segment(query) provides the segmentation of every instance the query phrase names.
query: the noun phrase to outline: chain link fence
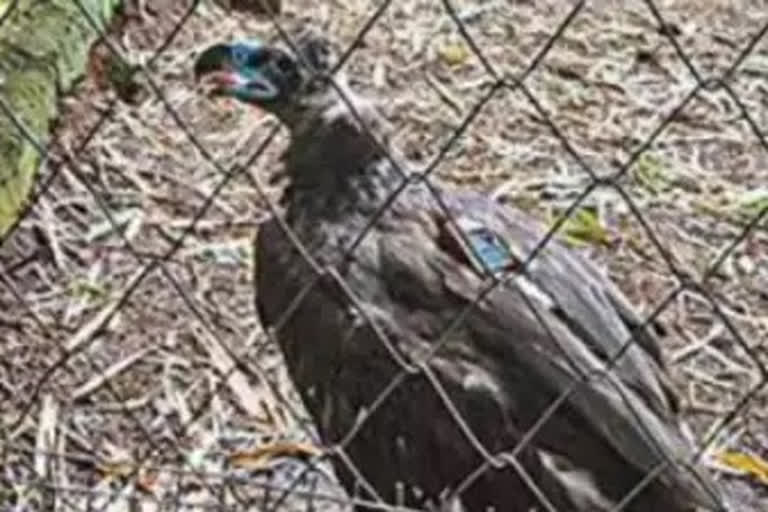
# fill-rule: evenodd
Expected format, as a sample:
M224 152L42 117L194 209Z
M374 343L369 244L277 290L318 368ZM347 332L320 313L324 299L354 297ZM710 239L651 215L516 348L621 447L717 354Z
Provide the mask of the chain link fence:
M173 88L189 81L193 57L202 47L248 29L238 24L254 15L237 14L225 22L220 8L198 1L131 5L124 28L104 35L92 57L90 77L79 94L97 99L89 112L68 99L54 139L49 144L36 139L0 93L1 114L34 146L45 162L34 191L16 227L2 239L0 339L2 413L0 498L4 510L343 510L352 503L382 510L409 510L401 504L382 501L345 449L383 404L414 372L427 379L483 461L461 484L467 486L485 472L511 466L540 500L539 510L558 510L521 467L516 457L581 382L560 397L510 451L495 455L483 447L425 359L415 365L404 364L357 423L336 445L320 448L314 429L289 383L276 342L261 332L253 307L249 239L263 219L282 214L275 199L278 189L260 176L286 139L274 120L194 102L198 91ZM586 72L548 63L555 47L576 45L569 35L585 20L626 8L609 2L548 4L551 26L535 32L535 51L521 56L514 73L499 65L499 57L515 49L483 45L506 16L523 26L516 3L436 1L412 3L436 12L435 24L454 34L438 56L457 65L472 58L477 72L460 99L437 80L432 85L447 113L430 114L452 120L427 129L447 132L422 167L419 179L430 183L478 124L497 131L485 151L504 154L504 126L490 123L499 97L513 93L574 169L567 194L549 191L562 206L550 230L522 265L523 271L601 190L612 192L662 268L664 286L631 294L649 304L642 328L655 325L665 314L680 316L681 303L696 302L695 326L674 331L683 344L669 347L674 367L706 350L709 363L687 366L677 383L686 387L691 414L701 413L709 420L696 423L697 457L712 462L713 449L768 450L764 417L766 300L765 289L768 202L759 196L727 223L729 231L695 256L697 267L677 255L648 213L654 201L639 201L629 178L661 171L647 159L687 116L696 117L701 99L728 102L725 124L740 123L750 135L756 169L768 154L763 113L754 107L754 93L765 109L765 69L744 64L762 52L768 20L734 46L723 69L702 69L685 44L686 32L670 21L660 1L636 2L632 12L645 12L646 30L677 59L688 75L667 94L675 104L646 104L651 122L639 125L608 174L595 167L532 83L542 68L554 68L565 86L554 94L571 95L571 82L585 81ZM372 1L355 20L332 20L347 30L338 69L349 65L378 27L392 22L404 1ZM273 12L271 3L258 29L271 30L286 47L295 46L290 25L344 11L338 6L284 6L291 15ZM741 291L754 301L738 307L722 283L735 264L754 287ZM339 490L329 460L353 474L361 491L354 498ZM464 320L468 311L505 281L494 278L466 311L457 315L440 340ZM691 399L691 381L702 381L716 390L708 405ZM673 461L667 460L648 474L616 509L621 509ZM602 137L608 128L580 125L579 138ZM764 165L744 187L759 190L768 180ZM320 279L336 273L314 261L310 251L302 249ZM725 166L742 160L726 147L715 160ZM372 72L374 86L383 89L380 65L356 64ZM131 27L152 42L152 48L131 43ZM657 66L652 52L640 53L638 63ZM82 7L83 19L96 28L102 25ZM718 183L738 179L724 167ZM606 363L611 369L634 339ZM98 83L130 94L104 93ZM729 142L735 132L715 126ZM745 497L731 510L749 510ZM362 240L375 223L375 218L356 238ZM599 253L610 262L615 246ZM163 206L150 214L143 212L150 203ZM225 243L216 237L223 231L233 234ZM756 326L745 335L740 324ZM221 125L228 134L213 136ZM413 180L404 179L400 194Z

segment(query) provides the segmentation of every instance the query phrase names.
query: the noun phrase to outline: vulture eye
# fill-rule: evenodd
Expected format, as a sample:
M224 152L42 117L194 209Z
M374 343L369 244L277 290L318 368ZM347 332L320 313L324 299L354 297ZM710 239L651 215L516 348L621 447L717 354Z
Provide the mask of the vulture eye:
M257 68L263 65L266 59L264 52L252 52L248 57L248 64L250 67Z
M282 72L286 74L292 72L294 68L294 64L292 60L287 56L281 55L276 62L277 68Z
M237 67L242 67L249 63L249 59L253 53L248 51L248 49L241 45L237 45L232 48L232 60L233 64Z

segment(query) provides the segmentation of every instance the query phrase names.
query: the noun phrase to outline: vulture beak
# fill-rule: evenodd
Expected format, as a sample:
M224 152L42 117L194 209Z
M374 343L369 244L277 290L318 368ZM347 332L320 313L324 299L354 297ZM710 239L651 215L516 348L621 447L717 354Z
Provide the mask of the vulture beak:
M230 45L224 44L216 44L206 49L197 59L194 65L194 72L195 80L210 94L225 94L230 91L242 81L238 72L234 67L231 56L232 54Z

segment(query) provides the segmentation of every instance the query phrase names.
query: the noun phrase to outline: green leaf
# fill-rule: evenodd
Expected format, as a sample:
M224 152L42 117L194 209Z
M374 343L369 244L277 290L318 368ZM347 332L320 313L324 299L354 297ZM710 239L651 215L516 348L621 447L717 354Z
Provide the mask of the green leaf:
M768 208L768 188L763 187L743 193L737 200L736 209L738 213L751 217L758 215Z
M451 66L457 66L466 62L470 55L470 52L465 43L461 42L454 43L446 43L439 47L438 54L444 62Z
M667 167L663 161L652 153L648 152L644 152L633 165L631 172L638 184L655 194L659 193L669 182L669 178L667 175Z
M92 298L96 299L106 297L108 294L108 290L106 287L94 282L84 279L75 279L70 285L71 294L76 297Z
M562 230L562 237L569 243L576 246L597 245L603 245L607 246L611 245L611 241L609 232L605 226L601 223L597 210L592 207L586 206L578 209L565 221ZM553 225L560 217L553 220Z

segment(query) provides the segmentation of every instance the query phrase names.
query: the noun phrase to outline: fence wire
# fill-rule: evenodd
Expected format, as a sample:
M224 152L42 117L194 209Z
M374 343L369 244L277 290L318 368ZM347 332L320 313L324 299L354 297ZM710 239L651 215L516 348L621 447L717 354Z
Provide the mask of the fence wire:
M759 341L743 336L712 282L735 251L760 229L768 213L768 205L757 208L715 259L700 269L681 268L622 180L702 92L724 91L765 152L768 148L757 114L749 110L732 84L733 76L764 39L768 23L755 33L725 71L717 76L700 71L656 1L642 1L658 31L685 65L693 81L692 87L625 160L617 163L611 173L597 172L543 106L529 80L582 13L587 2L574 2L521 72L513 75L499 68L467 26L466 16L451 0L436 0L484 71L488 88L464 115L431 161L415 174L372 131L369 135L400 175L400 184L343 251L348 260L386 212L410 186L426 186L451 223L458 225L438 192L433 174L497 97L513 92L522 95L587 179L583 187L513 275L490 279L471 303L455 314L419 361L406 361L346 280L343 271L317 260L290 226L255 170L278 138L280 127L269 129L243 164L228 166L207 149L203 137L181 115L154 74L159 62L202 5L197 0L184 7L171 31L136 71L152 96L215 173L216 180L201 203L168 238L165 250L147 254L126 229L126 221L115 212L114 199L94 177L83 154L115 113L120 98L111 99L76 147L68 150L37 140L2 93L0 110L22 137L35 147L46 167L16 227L1 240L5 253L33 215L57 216L42 205L57 180L67 180L88 192L134 264L129 279L73 333L64 328L66 318L52 324L32 301L20 277L28 266L56 265L58 249L37 229L43 248L1 259L3 298L20 318L0 316L3 381L0 386L3 402L0 440L4 462L0 477L0 501L4 510L333 510L355 505L377 510L417 510L402 503L407 490L397 489L398 503L385 500L350 453L350 446L408 380L417 376L427 382L481 462L452 489L459 496L488 472L510 468L537 499L539 510L560 511L520 460L528 445L580 387L607 376L636 339L634 335L651 326L685 294L695 294L706 303L717 321L748 358L750 384L699 440L694 460L680 461L668 453L613 509L621 511L671 464L698 464L728 428L758 400L768 378L768 370L758 354ZM617 194L663 260L676 285L654 299L654 307L597 375L582 372L574 362L574 373L580 375L511 446L498 453L484 444L432 366L433 357L485 299L520 273L525 273L594 192L605 188ZM222 397L235 388L254 401L239 404L249 412L257 412L264 395L248 395L249 384L262 387L288 417L271 421L277 426L298 425L301 432L281 433L319 443L313 426L294 397L287 396L274 367L262 367L259 355L276 352L277 342L270 337L293 319L298 307L318 285L334 282L356 314L373 330L399 370L361 414L350 430L317 453L295 442L264 440L248 434L248 422L229 432L209 411L222 409ZM238 340L211 320L210 308L179 274L177 258L226 189L244 179L315 273L266 337ZM187 317L219 364L207 369L211 376L194 384L195 400L172 388L164 389L165 402L178 400L176 414L160 414L149 422L139 411L143 405L116 378L153 352L153 347L133 354L114 346L107 357L96 354L104 336L132 304L150 279L157 279L182 302L174 315ZM129 455L119 451L121 432L109 440L88 439L88 424L105 422L104 416L120 416L142 447ZM331 73L343 68L397 0L381 0L358 30ZM29 326L50 343L44 367L28 368L12 356L36 350L25 345L25 331ZM296 41L272 2L265 2L263 8L284 45L296 49ZM110 58L129 65L125 48L115 35L103 32L101 42ZM72 417L67 412L97 389L109 403ZM351 474L360 492L341 493L333 469ZM211 441L199 427L207 421L219 435L232 439L230 450ZM99 31L102 23L75 0L84 20ZM0 19L0 31L15 9L24 9L24 2L11 2ZM272 458L260 446L272 446L275 451L304 455ZM359 120L353 101L337 86L340 98ZM22 387L15 376L27 371L34 377Z

